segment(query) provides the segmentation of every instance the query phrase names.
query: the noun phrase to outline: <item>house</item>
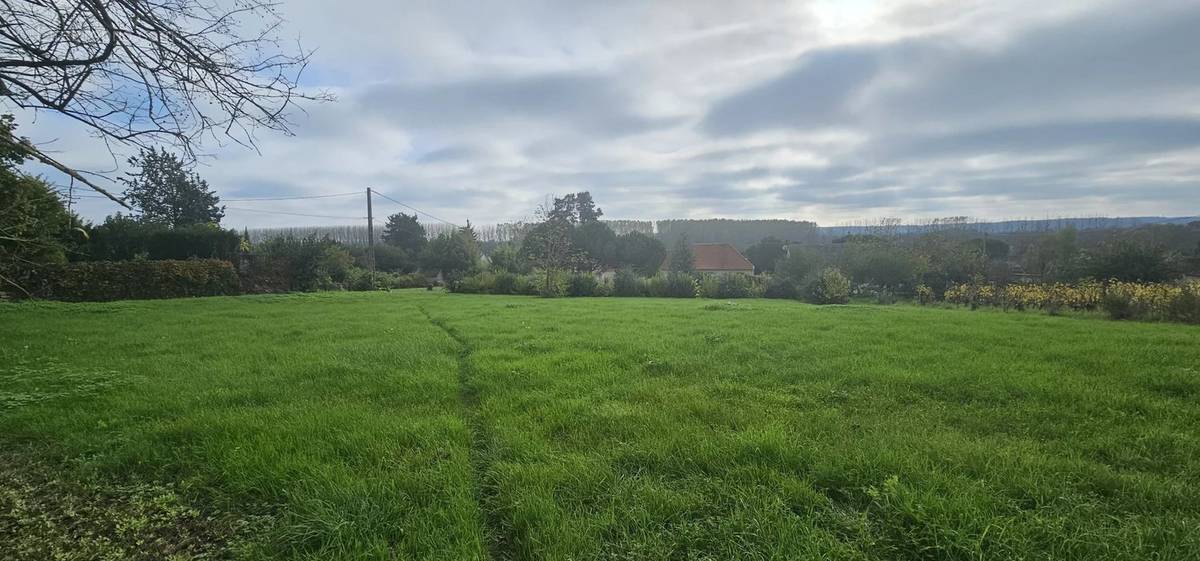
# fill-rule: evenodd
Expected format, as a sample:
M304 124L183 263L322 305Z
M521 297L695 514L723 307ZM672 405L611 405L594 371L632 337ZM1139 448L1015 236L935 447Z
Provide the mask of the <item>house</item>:
M722 274L743 273L749 275L754 275L754 266L745 256L732 245L727 243L696 243L690 245L694 256L694 268L697 273ZM669 256L667 261L664 265L664 269L669 269Z

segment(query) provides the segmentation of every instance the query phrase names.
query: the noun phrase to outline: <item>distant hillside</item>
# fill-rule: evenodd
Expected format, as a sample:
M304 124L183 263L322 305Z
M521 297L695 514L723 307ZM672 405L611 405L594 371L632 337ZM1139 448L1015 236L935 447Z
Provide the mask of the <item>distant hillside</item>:
M918 234L951 229L967 230L991 234L1002 234L1057 231L1072 226L1078 230L1097 230L1131 228L1154 224L1185 224L1195 221L1200 221L1200 215L1186 217L1114 217L1064 218L1029 220L1011 220L991 222L978 222L965 219L947 220L937 220L922 224L890 224L886 223L874 224L817 227L820 235L830 237L838 237L851 234L879 234L902 235Z

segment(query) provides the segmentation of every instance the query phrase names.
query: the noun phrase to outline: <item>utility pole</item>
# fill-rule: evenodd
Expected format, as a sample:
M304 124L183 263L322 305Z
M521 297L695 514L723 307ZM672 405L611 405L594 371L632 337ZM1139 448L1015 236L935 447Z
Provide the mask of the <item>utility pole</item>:
M375 273L375 254L374 247L373 218L371 188L366 189L367 204L368 236L368 260L372 283L374 283Z

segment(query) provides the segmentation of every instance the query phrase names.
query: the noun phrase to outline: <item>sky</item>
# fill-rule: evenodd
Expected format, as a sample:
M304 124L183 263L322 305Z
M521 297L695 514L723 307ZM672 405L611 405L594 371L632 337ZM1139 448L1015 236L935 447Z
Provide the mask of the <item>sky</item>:
M994 0L630 1L285 0L281 5L288 34L316 52L303 84L337 94L337 102L307 105L294 119L296 136L260 134L258 152L233 144L205 143L198 171L227 202L226 225L240 227L362 223L365 195L282 201L232 201L236 199L363 192L368 187L449 222L485 224L533 218L536 207L552 196L588 189L609 219L788 218L834 225L885 217L924 218L965 215L979 219L1200 214L1200 2ZM115 161L104 146L75 126L43 114L19 130L34 141L48 141L62 159L86 169L113 170ZM111 202L88 198L75 209L95 221L119 209ZM376 199L377 216L406 209L390 201Z

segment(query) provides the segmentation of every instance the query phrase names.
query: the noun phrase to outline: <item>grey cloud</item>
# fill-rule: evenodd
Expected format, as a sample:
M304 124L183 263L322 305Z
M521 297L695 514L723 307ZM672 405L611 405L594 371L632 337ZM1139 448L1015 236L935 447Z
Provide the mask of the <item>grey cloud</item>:
M479 150L466 146L451 146L433 150L417 158L416 162L422 164L456 162L468 160L480 154Z
M1017 126L1004 126L973 131L940 135L910 136L895 136L876 140L870 152L887 160L997 153L1013 154L1045 152L1067 148L1088 149L1097 157L1110 154L1148 153L1200 146L1200 121L1181 119L1127 119L1120 120L1085 122L1056 122Z
M1200 85L1200 50L1196 43L1196 29L1200 29L1200 9L1194 6L1173 8L1147 6L1141 11L1098 12L1026 31L996 50L971 44L970 39L932 36L863 46L821 49L804 55L786 74L715 103L704 119L704 130L713 135L734 135L779 128L809 129L832 126L876 128L881 124L899 131L915 126L957 126L1004 122L1016 117L1050 119L1057 113L1070 113L1090 109L1103 113L1127 113L1162 97L1185 95Z
M702 126L705 131L715 135L729 135L776 128L818 128L847 122L850 103L854 95L878 72L880 55L875 49L854 47L823 50L811 53L802 58L795 69L766 83L756 86L716 103L703 120Z
M614 78L596 75L560 73L518 77L490 77L430 84L387 83L373 86L356 100L357 106L365 112L390 120L402 127L431 130L474 128L479 129L506 124L540 125L553 128L565 126L579 132L605 136L620 136L668 126L676 120L646 116L636 109L634 99L620 87L620 82Z

